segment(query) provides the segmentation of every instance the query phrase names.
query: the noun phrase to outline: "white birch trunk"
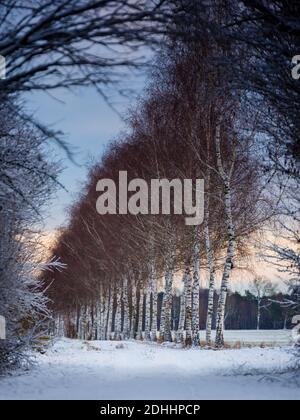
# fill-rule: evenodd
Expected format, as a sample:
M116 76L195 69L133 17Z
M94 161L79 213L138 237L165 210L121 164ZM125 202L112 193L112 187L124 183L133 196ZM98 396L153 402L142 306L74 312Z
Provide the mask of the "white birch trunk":
M165 278L165 289L163 297L161 317L160 332L160 339L163 341L172 341L171 326L171 320L172 298L172 292L174 269L174 256L171 252L167 259L167 264Z
M154 263L151 263L151 280L152 304L152 310L151 331L151 337L152 341L156 341L157 337L157 280L155 267Z
M150 342L151 338L150 330L151 326L151 281L152 283L151 274L151 270L150 268L149 273L148 282L146 287L145 296L145 340Z
M106 336L107 313L108 302L108 298L107 293L103 292L105 291L103 289L101 296L100 315L100 322L99 335L98 339L101 340L105 340Z
M81 339L82 339L82 305L79 304L78 315L78 338Z
M94 334L97 340L101 340L101 332L102 314L102 297L101 293L97 301L96 299L95 308L95 312L94 317L95 315L94 330Z
M114 290L111 286L110 288L109 298L108 309L107 325L106 338L107 340L111 340L112 336L112 331L113 317L113 313L114 295Z
M101 285L100 288L98 298L95 303L94 320L94 324L93 329L94 327L94 334L93 332L94 337L98 337L94 339L102 340L101 339L101 329L102 317L103 293L103 289Z
M122 339L121 335L122 329L122 324L121 326L122 320L122 289L120 285L117 285L116 292L116 311L115 316L114 335L114 339L118 341Z
M87 325L88 321L87 312L87 306L85 305L84 304L82 308L81 325L81 338L82 340L86 340L87 338Z
M88 326L87 336L87 340L92 340L93 336L94 322L94 307L92 302L90 302L88 306L88 322L87 326Z
M101 322L101 330L100 337L101 335L101 340L106 340L107 338L108 319L109 313L109 290L106 290L104 294L103 299L104 305L103 318Z
M80 305L77 304L76 309L76 329L77 339L81 338L79 337L80 321Z
M58 315L55 321L55 323L56 333L58 337L64 337L65 333L65 331L63 319L61 315Z
M209 271L209 279L208 302L207 314L206 325L206 346L211 348L212 340L211 336L212 330L212 322L214 310L214 304L215 282L215 265L213 252L211 246L210 234L209 223L210 216L209 209L210 204L209 197L208 193L206 198L205 213L204 228L205 240L206 254L208 263ZM208 187L209 189L210 183L210 177L208 173Z
M226 301L227 297L230 274L232 268L234 253L234 248L235 236L232 216L231 197L230 177L225 173L222 162L220 144L220 127L217 125L216 142L216 149L218 170L222 179L224 187L224 201L226 218L227 234L227 252L224 266L217 311L216 340L216 347L221 349L224 345L224 320Z
M183 284L183 289L180 298L180 312L178 328L176 339L178 343L183 343L184 341L185 320L186 316L186 310L185 299L187 282L186 279L186 270L183 275L183 280L182 278Z
M93 318L92 335L92 339L94 340L101 339L98 337L100 337L98 333L99 327L100 322L101 324L101 301L97 300L96 300L93 306Z
M137 338L140 340L144 339L143 338L143 318L144 300L144 289L143 285L140 289L139 303L138 320L138 325Z
M261 301L262 300L258 299L257 304L257 330L260 330L260 326L261 310Z
M124 278L123 287L123 299L124 311L123 330L123 334L122 332L123 339L127 340L129 337L130 331L130 327L129 308L128 289L128 281L127 277Z
M199 303L200 281L200 227L196 225L194 235L193 258L193 286L192 297L193 301L192 306L192 332L193 336L192 341L194 346L199 346Z
M192 344L192 280L190 271L190 267L188 266L185 273L186 279L186 292L185 296L186 316L186 330L185 345L187 346L191 346Z
M135 332L136 327L137 315L137 298L136 294L137 292L135 284L132 284L132 308L130 332L130 338L133 339L134 339L136 335L136 330Z

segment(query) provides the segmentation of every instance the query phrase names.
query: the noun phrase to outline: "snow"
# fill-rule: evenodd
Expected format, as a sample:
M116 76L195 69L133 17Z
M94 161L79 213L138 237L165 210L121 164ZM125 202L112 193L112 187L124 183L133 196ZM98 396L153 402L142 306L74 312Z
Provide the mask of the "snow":
M60 339L44 355L38 354L36 365L26 373L18 373L0 380L0 399L92 399L96 400L107 399L232 399L300 399L300 388L294 383L287 380L286 371L293 366L294 361L292 351L286 348L246 348L238 350L225 350L221 351L173 348L163 345L132 341L123 342L109 341L100 341L86 342L78 340Z
M293 342L292 334L291 330L225 330L224 334L225 342L230 345L235 346L233 345L239 344L243 347L256 345L263 346L287 346L292 344ZM200 339L204 341L205 339L205 331L200 331ZM214 339L215 335L215 331L212 331L212 338Z

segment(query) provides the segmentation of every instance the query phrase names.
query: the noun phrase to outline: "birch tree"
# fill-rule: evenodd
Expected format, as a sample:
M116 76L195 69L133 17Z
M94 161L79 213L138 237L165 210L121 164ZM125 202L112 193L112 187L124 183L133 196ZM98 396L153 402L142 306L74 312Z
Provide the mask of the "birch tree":
M171 316L172 294L172 290L174 273L174 269L175 257L174 250L173 237L169 238L170 243L166 258L165 284L162 306L161 314L160 327L160 336L161 340L166 341L172 341L171 326Z
M232 206L231 177L231 172L227 173L224 168L221 154L220 135L220 126L218 125L216 129L216 137L215 139L216 143L217 167L224 186L224 202L226 218L227 232L227 250L226 259L223 272L217 312L216 331L216 346L221 348L224 344L224 322L226 299L228 291L229 278L233 263L234 252L235 234L232 215Z
M213 253L211 241L210 218L210 199L209 194L207 194L205 204L205 213L204 226L205 242L206 252L209 274L209 280L208 303L207 309L206 328L206 346L211 348L211 340L212 322L214 310L215 279L215 261ZM210 169L208 169L207 184L207 188L209 192L210 189Z
M185 345L187 346L191 346L193 337L192 336L192 277L190 271L190 266L188 265L187 264L185 273L186 279L186 283L185 296L184 301L185 299L185 329L186 333L185 340Z
M129 338L130 330L130 324L129 309L129 305L128 286L128 280L126 276L125 277L123 283L123 304L124 310L123 329L123 337L124 339L128 339Z
M150 264L151 282L152 303L152 310L151 331L151 339L152 341L156 341L157 337L157 325L158 321L157 306L157 298L158 300L157 291L157 277L154 263L153 262Z
M199 226L196 226L194 234L193 257L193 280L192 299L193 303L192 310L192 323L193 343L194 347L199 345L199 304L200 282L200 231Z
M152 280L150 272L149 274L148 281L146 286L145 301L145 340L150 342L151 338L151 333L150 335L151 327L151 284Z
M130 334L130 338L133 339L135 338L136 331L135 331L137 319L137 292L135 283L133 283L132 286L132 313L131 317Z
M180 296L180 312L178 328L177 335L177 342L184 344L184 340L185 323L186 319L186 302L185 302L187 283L187 268L184 272L182 280L183 285L183 289ZM187 266L189 265L188 263Z
M117 283L116 292L116 308L114 324L114 339L119 341L120 339L121 341L122 323L122 306L121 308L122 302L122 292L121 285Z
M273 295L271 294L275 294L275 286L269 281L261 277L256 277L250 285L249 291L253 295L256 302L257 308L257 330L261 329L260 328L261 313L263 309L266 309L269 305L270 307L271 302L265 301L267 297Z
M139 340L143 340L143 321L144 303L144 287L142 286L141 285L140 289L138 305L138 322L137 333L137 337Z
M108 310L107 329L107 333L106 335L107 339L111 339L112 335L112 331L113 315L113 290L114 289L110 288L110 293L109 297Z

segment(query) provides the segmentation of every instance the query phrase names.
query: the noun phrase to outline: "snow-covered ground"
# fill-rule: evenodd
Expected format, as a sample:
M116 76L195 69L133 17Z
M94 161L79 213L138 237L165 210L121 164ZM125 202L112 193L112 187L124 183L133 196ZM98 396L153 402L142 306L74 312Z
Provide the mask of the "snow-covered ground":
M0 379L0 399L175 399L300 399L300 385L291 380L291 373L282 374L294 365L294 357L291 350L283 348L246 348L238 350L225 350L221 351L171 348L167 346L140 342L85 342L78 340L61 339L54 344L45 355L37 355L37 365L26 373L15 374L10 377Z
M293 342L291 330L227 330L224 334L225 342L231 346L238 345L242 347L253 346L287 346L292 344ZM200 336L201 340L205 341L205 331L201 331ZM214 330L212 335L213 339L215 335L215 331Z

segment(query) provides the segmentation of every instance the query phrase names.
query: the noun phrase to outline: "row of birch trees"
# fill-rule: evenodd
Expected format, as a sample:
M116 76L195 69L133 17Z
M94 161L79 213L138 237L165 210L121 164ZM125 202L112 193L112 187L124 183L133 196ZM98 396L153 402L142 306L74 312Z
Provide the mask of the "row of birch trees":
M101 161L91 167L85 188L70 210L70 222L60 233L53 251L68 267L61 272L47 275L50 295L55 313L55 327L56 333L84 339L124 339L135 338L149 340L174 341L187 345L199 345L199 290L206 283L209 289L206 328L206 346L224 347L224 320L232 270L238 270L239 260L251 252L249 239L273 213L272 201L267 188L267 176L261 164L261 139L255 129L258 116L249 110L242 95L230 84L230 72L225 68L211 67L210 55L226 54L231 45L218 46L208 33L195 42L169 39L156 60L148 88L128 116L127 131L110 144ZM136 203L136 214L108 214L100 216L96 210L97 193L96 186L99 179L111 179L118 185L119 171L127 171L128 181L140 177L149 183L153 179L182 180L203 178L205 183L204 204L204 222L198 226L186 226L184 215L172 214L141 214L141 203ZM175 332L172 323L172 291L175 286L180 288L180 318ZM216 319L216 337L212 337L212 320ZM214 314L214 297L218 288L218 305ZM157 294L163 290L162 304L158 307ZM175 200L174 195L171 199L171 210Z

